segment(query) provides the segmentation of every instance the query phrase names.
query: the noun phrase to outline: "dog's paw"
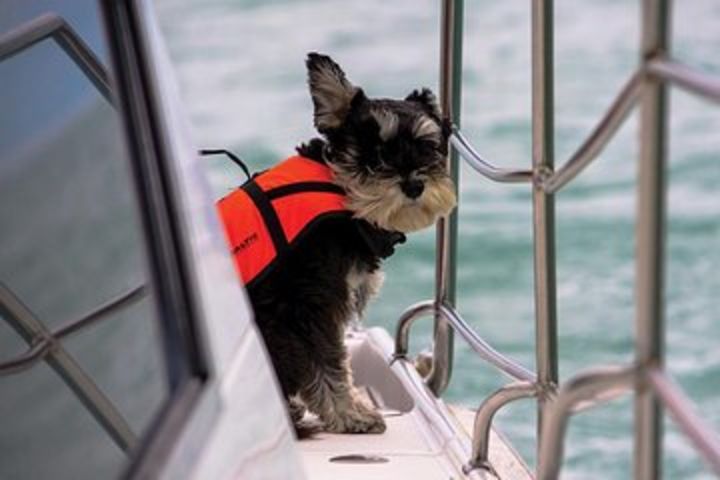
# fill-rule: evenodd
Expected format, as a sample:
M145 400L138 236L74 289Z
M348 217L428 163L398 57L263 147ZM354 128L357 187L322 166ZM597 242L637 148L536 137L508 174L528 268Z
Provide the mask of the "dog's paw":
M386 429L386 425L381 414L375 410L358 403L345 411L337 412L333 418L326 421L326 426L325 430L334 433L383 433Z
M305 416L305 417L293 423L296 436L300 440L310 438L322 431L326 430L323 422L316 417L312 416Z
M305 415L307 411L306 405L297 397L290 397L287 401L288 412L293 423L296 423L302 420Z

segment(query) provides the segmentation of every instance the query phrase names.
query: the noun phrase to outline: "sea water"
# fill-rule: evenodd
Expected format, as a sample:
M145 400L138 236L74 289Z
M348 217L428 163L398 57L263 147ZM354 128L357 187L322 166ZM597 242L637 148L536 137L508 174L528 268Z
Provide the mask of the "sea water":
M300 1L278 0L157 0L156 7L178 75L199 148L229 148L244 158L252 170L260 170L291 154L294 146L314 135L303 61L308 51L329 53L370 96L402 97L419 86L438 87L440 2L428 0ZM560 380L565 380L592 366L630 363L634 347L635 220L638 146L637 116L635 112L594 163L557 195L557 277ZM670 112L666 318L667 367L677 382L684 388L709 426L720 429L720 160L720 112L710 104L679 90L672 90ZM458 288L458 310L487 341L530 368L535 368L531 201L528 185L497 185L462 167L460 182ZM531 159L531 89L530 2L517 0L465 2L462 127L477 148L492 162L502 167L529 167ZM588 134L639 62L640 2L625 0L555 0L555 164L563 164ZM626 396L602 407L572 417L566 442L563 478L627 479L632 475L632 397ZM432 296L434 277L434 231L417 232L386 264L387 279L380 298L372 305L365 323L392 328L406 306ZM711 73L720 74L720 3L713 0L690 0L674 3L672 51L680 60ZM450 400L476 408L483 397L509 382L457 341L452 382L445 396ZM665 479L710 478L710 472L672 422L665 420ZM535 463L535 403L521 400L503 409L496 423L531 465ZM241 171L223 158L206 161L214 191L219 197L244 181ZM431 319L418 320L412 343L415 352L430 345Z

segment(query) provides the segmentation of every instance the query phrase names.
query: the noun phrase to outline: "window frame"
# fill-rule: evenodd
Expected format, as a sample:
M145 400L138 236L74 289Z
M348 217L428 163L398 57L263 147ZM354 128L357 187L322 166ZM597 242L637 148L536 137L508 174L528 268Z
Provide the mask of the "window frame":
M122 477L126 479L158 477L166 464L173 447L192 415L201 415L204 419L201 429L193 429L199 441L209 433L209 427L217 415L215 394L206 388L210 370L198 321L198 303L189 280L192 267L181 216L173 199L179 197L170 157L169 134L161 117L158 98L158 83L150 67L152 61L144 34L147 21L139 1L127 0L99 0L105 35L110 57L114 98L124 129L136 194L140 204L142 226L147 246L151 279L156 291L160 308L158 314L162 336L169 389L169 396L160 411L145 432Z
M150 22L147 5L142 1L96 0L99 8L101 28L109 55L107 70L84 42L60 16L51 14L42 15L15 32L12 38L3 38L6 47L0 53L0 60L51 37L73 61L117 111L126 149L134 200L138 207L149 279L155 302L155 319L158 323L168 394L159 409L129 453L121 478L157 478L169 464L170 455L183 433L192 437L189 445L201 445L206 440L219 413L217 388L211 388L209 362L200 326L202 314L192 281L194 267L182 216L173 200L180 197L173 164L170 158L172 134L160 113L159 82L152 74L151 39L145 37ZM115 310L145 294L149 287L142 286L111 301L81 319L48 333L53 341L80 330L104 316L105 311ZM40 356L32 349L7 364L5 370L30 368L33 364L45 358L46 349L40 349Z
M96 1L102 16L101 24L112 65L107 70L87 44L60 15L47 11L1 37L0 62L44 41L53 40L82 72L104 98L117 110L130 169L133 199L139 209L146 264L155 296L155 316L160 332L168 394L159 410L140 437L140 443L132 449L133 433L120 413L86 373L58 360L72 360L61 347L53 347L61 339L103 319L107 313L123 308L146 295L149 287L143 284L120 295L82 317L49 331L11 290L0 283L0 313L12 320L9 324L31 345L25 352L0 364L0 374L20 372L43 360L54 366L57 362L56 374L63 378L77 398L129 458L122 477L145 477L162 466L177 434L198 402L202 388L208 377L206 358L194 319L192 293L186 280L187 264L180 253L183 247L177 212L170 208L173 189L164 158L162 123L155 117L153 86L143 81L148 78L143 57L123 54L133 51L135 41L142 48L137 32L127 27L129 4ZM117 28L123 35L112 35L110 28ZM206 408L206 417L213 417L212 409ZM108 71L117 72L113 79Z

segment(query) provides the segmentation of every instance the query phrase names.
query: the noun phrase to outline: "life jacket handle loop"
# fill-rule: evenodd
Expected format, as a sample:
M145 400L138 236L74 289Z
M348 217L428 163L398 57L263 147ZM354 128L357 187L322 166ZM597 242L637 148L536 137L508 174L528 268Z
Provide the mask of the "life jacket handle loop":
M243 161L238 156L231 152L225 149L203 149L199 151L200 155L205 156L223 154L227 156L236 164L241 168L249 180L251 177L249 170Z

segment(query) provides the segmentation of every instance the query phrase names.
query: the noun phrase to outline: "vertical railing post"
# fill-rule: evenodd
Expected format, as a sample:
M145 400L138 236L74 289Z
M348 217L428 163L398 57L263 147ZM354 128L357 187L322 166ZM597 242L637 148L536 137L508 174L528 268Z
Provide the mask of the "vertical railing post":
M538 398L538 439L540 437L547 398L543 393L555 389L558 382L556 310L555 240L554 196L544 192L537 180L533 189L534 272L536 333L536 368L540 394ZM539 180L552 172L554 163L554 109L553 66L553 0L531 0L532 6L532 159L535 178ZM540 449L538 441L538 454Z
M667 89L661 80L647 77L641 99L640 124L640 150L637 203L636 248L636 361L641 368L653 367L662 368L664 361L664 257L665 231L665 177L667 138ZM644 381L638 381L635 402L635 453L634 478L638 480L661 479L662 415L661 404ZM669 2L665 0L642 0L642 63L665 54L669 47Z
M442 111L454 124L459 126L462 73L462 46L463 0L443 0L441 18L440 75L440 106ZM457 210L456 208L449 217L438 221L436 239L436 277L435 294L436 312L442 304L454 306L456 301ZM428 387L438 396L447 388L452 370L453 354L453 330L443 317L436 313L434 322L433 366L427 380ZM456 185L458 184L459 170L457 152L451 147L447 166Z

